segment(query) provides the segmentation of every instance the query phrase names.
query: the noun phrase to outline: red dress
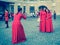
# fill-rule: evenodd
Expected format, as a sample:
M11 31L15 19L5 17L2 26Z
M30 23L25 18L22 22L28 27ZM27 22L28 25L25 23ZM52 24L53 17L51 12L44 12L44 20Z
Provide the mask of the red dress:
M52 14L51 13L47 13L46 25L46 32L53 32L53 28L52 19Z
M46 25L46 12L43 10L41 10L40 13L40 26L39 30L42 32L45 32L46 28L45 29Z
M5 14L5 21L8 21L9 17L8 19L8 11L6 11Z
M12 25L12 43L16 43L25 41L26 39L23 26L22 25L20 20L23 18L26 19L26 16L21 13L19 13L15 15L14 18Z

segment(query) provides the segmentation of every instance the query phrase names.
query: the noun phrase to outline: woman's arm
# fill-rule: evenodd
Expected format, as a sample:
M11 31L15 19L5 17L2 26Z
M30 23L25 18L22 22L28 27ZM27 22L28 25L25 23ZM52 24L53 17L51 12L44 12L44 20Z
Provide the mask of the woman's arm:
M27 18L25 12L23 15L22 13L22 18L26 19Z

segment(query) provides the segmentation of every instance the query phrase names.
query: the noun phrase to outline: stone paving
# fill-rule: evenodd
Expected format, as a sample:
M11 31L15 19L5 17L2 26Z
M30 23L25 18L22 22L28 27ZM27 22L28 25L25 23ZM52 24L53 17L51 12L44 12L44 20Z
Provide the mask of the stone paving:
M0 21L0 45L60 45L60 15L59 17L58 15L56 20L53 19L54 32L52 33L45 33L39 32L39 28L38 25L39 27L39 22L37 22L37 18L28 18L25 20L21 19L23 20L21 21L24 27L25 34L27 39L25 42L23 42L16 44L12 44L12 29L11 31L12 20L10 18L9 23L9 28L6 29L5 26L5 22L4 21Z

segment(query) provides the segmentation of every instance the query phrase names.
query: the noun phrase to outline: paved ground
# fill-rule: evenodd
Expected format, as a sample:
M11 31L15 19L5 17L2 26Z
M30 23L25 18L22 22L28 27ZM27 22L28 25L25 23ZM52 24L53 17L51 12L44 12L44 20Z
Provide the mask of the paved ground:
M59 17L58 15L56 20L53 20L54 32L52 33L45 33L39 32L38 24L40 23L37 22L37 18L27 18L27 20L22 20L22 24L23 24L25 31L24 29L26 36L27 40L24 42L16 44L14 45L60 45L60 15ZM0 45L13 45L11 41L12 39L12 34L11 25L12 21L10 19L9 24L9 28L7 29L6 30L4 21L0 21Z

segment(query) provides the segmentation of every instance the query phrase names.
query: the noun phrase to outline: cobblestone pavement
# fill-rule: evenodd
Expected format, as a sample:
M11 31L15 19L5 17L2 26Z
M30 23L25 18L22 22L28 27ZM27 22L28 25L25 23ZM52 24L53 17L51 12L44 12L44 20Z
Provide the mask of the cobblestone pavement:
M37 22L37 18L27 18L27 20L23 20L22 18L22 21L21 21L24 27L25 34L27 39L25 42L23 42L16 44L12 44L12 32L11 28L12 22L10 18L9 24L9 28L6 29L5 26L5 22L4 21L0 21L0 45L60 45L60 15L59 17L58 15L56 20L53 19L54 32L52 33L45 33L39 32L39 28L38 25L39 27L39 22Z

